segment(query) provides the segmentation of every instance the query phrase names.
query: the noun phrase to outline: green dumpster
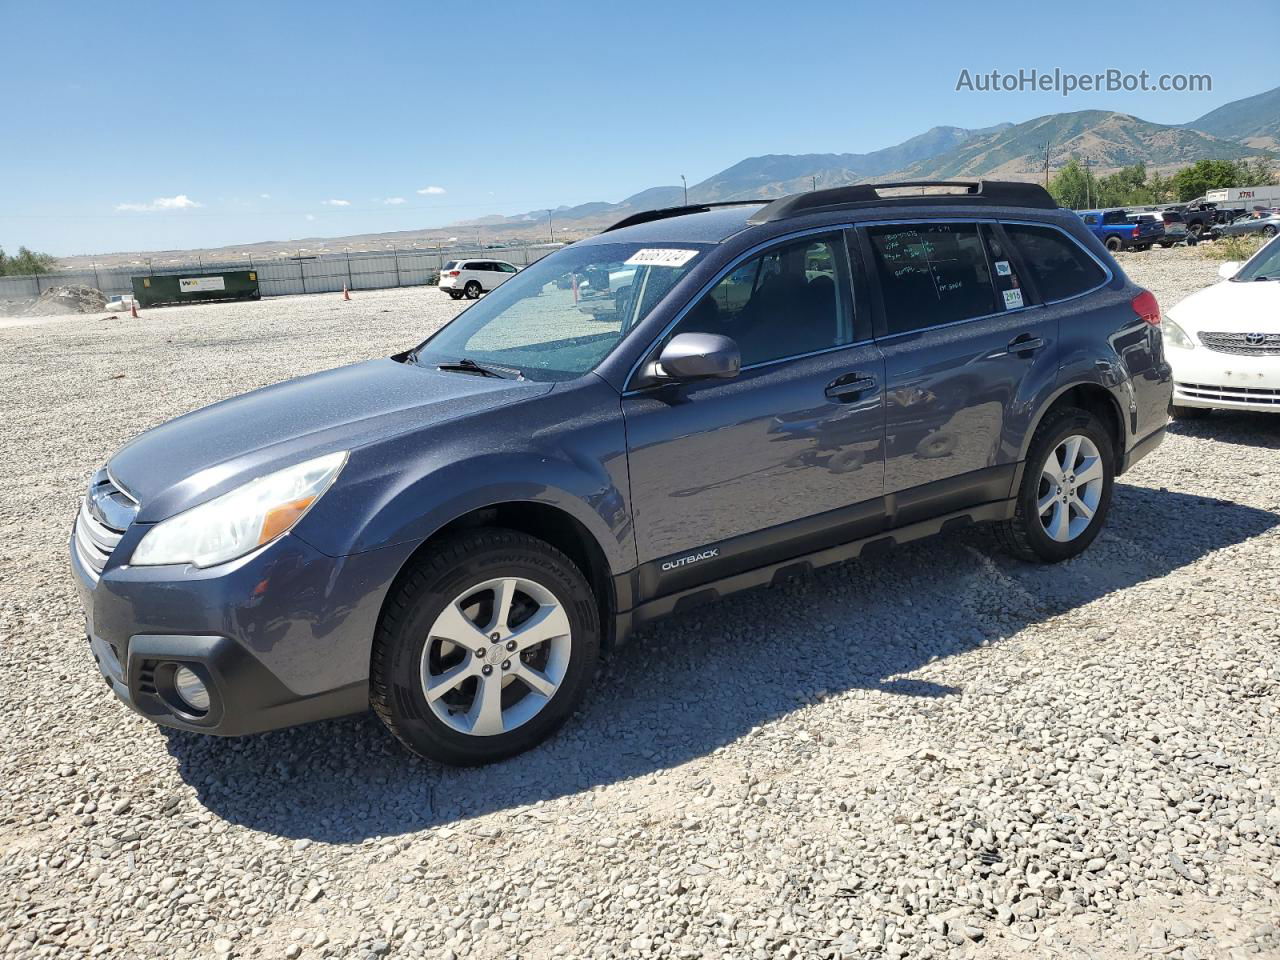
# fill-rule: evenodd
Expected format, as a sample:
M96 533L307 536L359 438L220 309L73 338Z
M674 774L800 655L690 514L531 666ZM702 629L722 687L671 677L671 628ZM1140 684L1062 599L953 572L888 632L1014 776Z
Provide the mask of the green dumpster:
M217 301L256 300L261 296L256 271L227 271L216 273L156 275L131 278L134 296L140 307L174 304Z

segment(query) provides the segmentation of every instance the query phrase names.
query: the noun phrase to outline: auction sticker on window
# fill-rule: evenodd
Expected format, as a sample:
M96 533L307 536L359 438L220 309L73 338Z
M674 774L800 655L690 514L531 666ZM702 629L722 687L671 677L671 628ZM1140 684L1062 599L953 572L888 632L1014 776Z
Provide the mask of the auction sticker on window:
M684 265L698 254L697 250L657 248L645 248L637 251L625 261L625 265L646 266L679 267Z
M995 267L997 275L1003 276L1007 276L1011 275L1011 269L1009 261L995 261Z
M1006 309L1011 309L1018 308L1023 306L1023 297L1020 289L1016 288L1003 291L1003 295Z

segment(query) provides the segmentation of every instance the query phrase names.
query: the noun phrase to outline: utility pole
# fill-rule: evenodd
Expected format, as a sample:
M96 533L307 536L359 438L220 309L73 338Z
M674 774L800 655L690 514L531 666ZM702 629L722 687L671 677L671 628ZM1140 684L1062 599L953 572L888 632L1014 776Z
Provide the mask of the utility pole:
M1090 159L1086 156L1083 160L1083 164L1085 171L1086 203L1086 208L1092 208L1091 197L1091 186L1090 163Z
M680 177L681 177L684 193L684 205L688 207L688 198L687 181L685 175L681 173Z
M550 234L550 242L554 244L554 231L552 219L553 211L549 209L548 212L548 222Z
M1051 144L1047 141L1045 145L1044 168L1044 185L1047 191L1049 185L1050 157L1050 148Z
M816 192L817 188L816 175L813 175L811 179L812 179L812 190Z

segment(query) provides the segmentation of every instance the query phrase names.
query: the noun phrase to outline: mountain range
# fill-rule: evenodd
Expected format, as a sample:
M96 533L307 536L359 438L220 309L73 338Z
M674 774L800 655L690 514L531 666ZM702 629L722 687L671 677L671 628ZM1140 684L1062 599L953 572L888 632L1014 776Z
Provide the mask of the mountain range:
M1223 105L1184 125L1157 124L1126 113L1092 110L1050 114L1019 123L1004 123L976 130L940 125L896 145L867 153L773 154L747 158L688 188L689 203L775 197L805 190L871 181L960 179L981 177L1027 181L1043 179L1047 154L1051 170L1075 155L1086 159L1101 175L1139 162L1164 173L1204 158L1235 159L1280 155L1280 88ZM638 211L683 203L683 186L653 186L616 203L600 201L555 209L553 221L572 231L585 233ZM489 216L456 225L519 233L545 227L546 208L512 216Z

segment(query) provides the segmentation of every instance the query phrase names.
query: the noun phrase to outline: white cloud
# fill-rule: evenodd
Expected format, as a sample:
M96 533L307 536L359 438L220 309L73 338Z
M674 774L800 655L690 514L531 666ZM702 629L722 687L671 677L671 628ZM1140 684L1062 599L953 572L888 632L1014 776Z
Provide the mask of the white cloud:
M401 205L406 203L406 199L402 197L387 197L382 202L387 205Z
M417 190L417 193L421 195L440 195L446 193L445 188L435 185L431 185Z
M316 219L314 215L310 214L306 214L306 220L310 221L314 221Z
M350 205L350 201L342 199L329 199L322 202L324 205L338 207L345 207Z
M121 212L148 212L197 208L204 205L191 199L185 193L172 197L159 197L148 203L122 203L117 205L115 209Z
M267 200L271 199L271 194L267 193L261 193L260 196L261 199Z

